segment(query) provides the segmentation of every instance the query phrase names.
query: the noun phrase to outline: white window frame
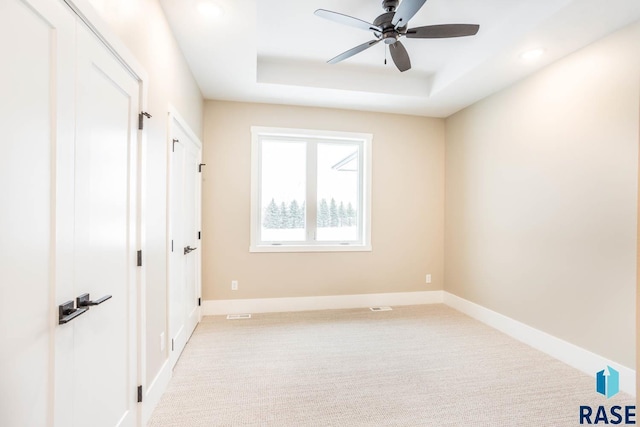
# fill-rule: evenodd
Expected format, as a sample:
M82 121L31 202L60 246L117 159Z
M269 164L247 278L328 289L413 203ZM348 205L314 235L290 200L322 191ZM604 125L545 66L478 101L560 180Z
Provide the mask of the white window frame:
M371 251L371 175L373 134L346 132L252 126L251 169L251 205L250 252L328 252ZM314 142L316 144L307 144L307 167L306 234L307 240L299 242L275 242L261 241L261 176L261 140L276 138L283 140ZM317 143L342 143L359 144L361 153L359 160L360 185L359 190L360 203L358 207L359 216L358 231L360 237L357 242L320 242L315 240L317 205L316 195L317 181L316 165Z

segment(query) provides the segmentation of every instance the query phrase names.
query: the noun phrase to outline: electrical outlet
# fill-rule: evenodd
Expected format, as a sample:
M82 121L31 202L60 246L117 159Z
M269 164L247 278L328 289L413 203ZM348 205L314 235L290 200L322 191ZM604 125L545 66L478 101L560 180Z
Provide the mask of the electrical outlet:
M165 347L165 334L163 331L160 335L160 350L161 352L164 351Z
M231 283L231 290L238 290L238 282L237 280L233 280Z
M426 277L426 283L429 284L432 282L432 278L431 274L427 274Z

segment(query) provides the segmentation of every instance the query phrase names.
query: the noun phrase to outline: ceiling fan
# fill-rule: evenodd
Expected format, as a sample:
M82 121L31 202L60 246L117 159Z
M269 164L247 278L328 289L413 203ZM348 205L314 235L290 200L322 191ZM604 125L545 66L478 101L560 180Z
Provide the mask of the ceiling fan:
M375 39L355 47L329 60L328 63L333 64L343 61L375 45L381 41L388 45L393 60L398 69L402 72L409 70L411 66L410 58L405 48L399 40L401 37L429 39L434 38L446 38L470 36L477 34L480 25L470 24L455 24L433 25L407 29L408 22L420 9L427 0L403 0L400 4L400 0L382 0L382 6L386 12L379 16L371 23L343 14L322 9L315 10L315 15L338 23L347 25L373 32Z

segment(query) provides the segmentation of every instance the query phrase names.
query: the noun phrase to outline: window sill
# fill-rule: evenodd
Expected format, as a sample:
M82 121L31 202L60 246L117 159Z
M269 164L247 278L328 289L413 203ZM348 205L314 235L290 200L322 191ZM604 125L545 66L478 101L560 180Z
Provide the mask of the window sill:
M372 251L371 245L251 245L248 252L255 253L265 253L269 252L282 253L307 252L368 252Z

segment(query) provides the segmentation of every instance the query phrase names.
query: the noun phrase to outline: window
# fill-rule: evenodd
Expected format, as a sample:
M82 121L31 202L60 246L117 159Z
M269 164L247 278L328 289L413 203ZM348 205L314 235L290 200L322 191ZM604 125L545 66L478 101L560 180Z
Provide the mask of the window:
M371 145L372 135L366 134L307 130L252 127L252 165L251 238L250 252L344 251L371 251L370 236Z

